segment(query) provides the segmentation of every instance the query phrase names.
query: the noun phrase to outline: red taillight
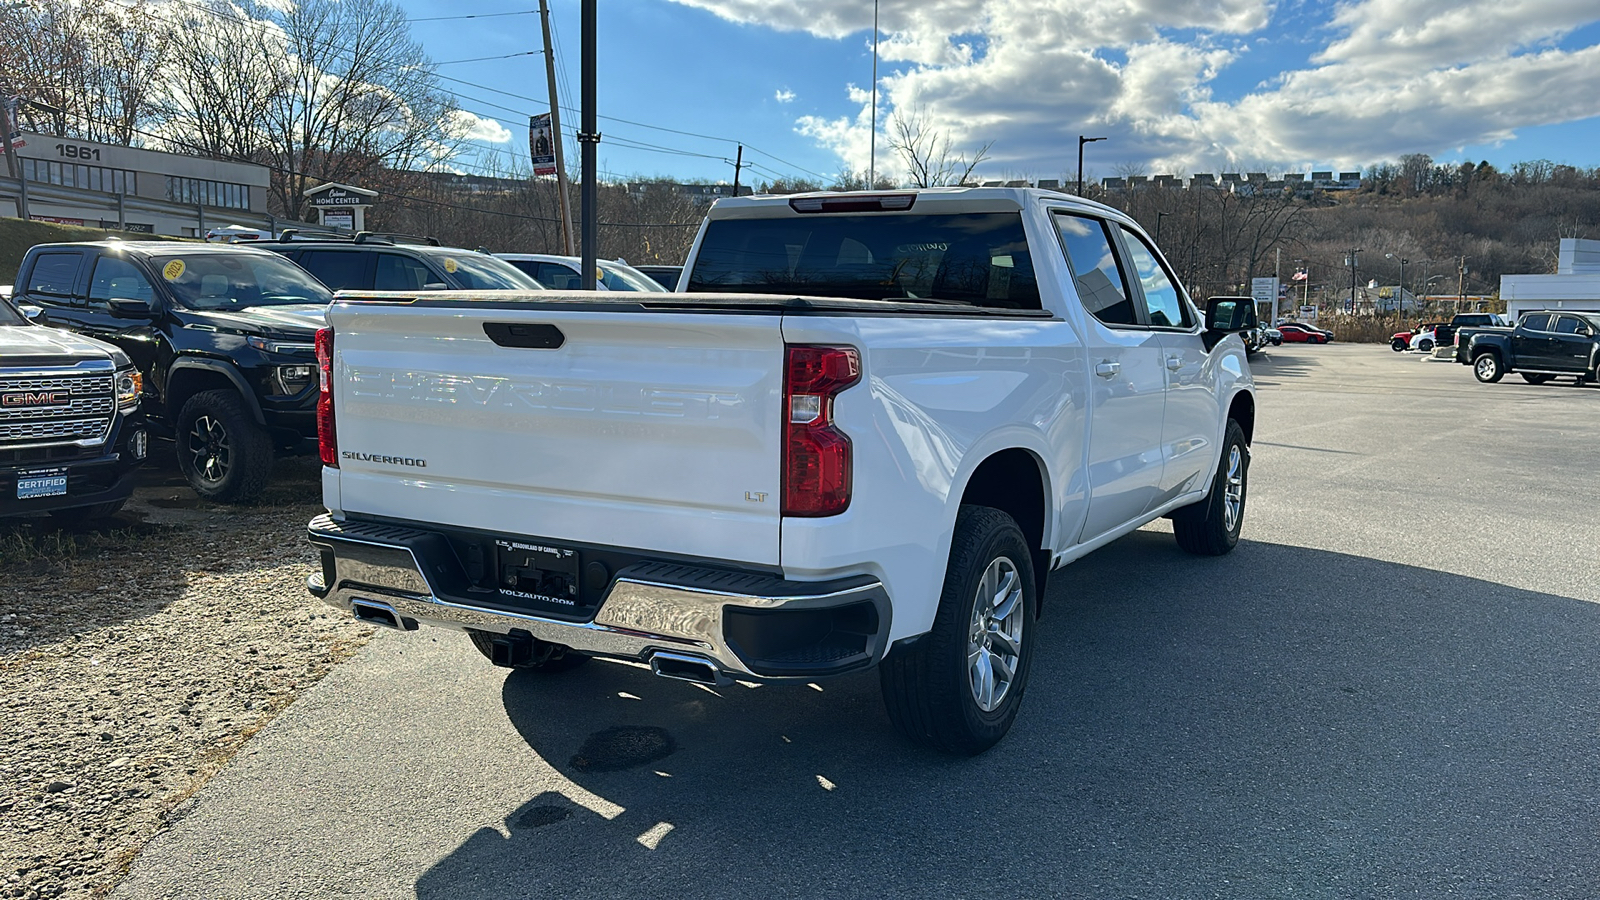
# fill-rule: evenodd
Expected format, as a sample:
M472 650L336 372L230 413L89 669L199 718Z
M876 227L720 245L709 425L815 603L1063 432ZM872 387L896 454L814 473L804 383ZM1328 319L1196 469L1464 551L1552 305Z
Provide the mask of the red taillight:
M315 346L319 383L319 395L317 405L317 426L320 458L324 466L338 467L338 455L335 428L331 366L333 354L333 329L321 328L315 334Z
M860 357L853 347L786 346L782 515L812 518L839 514L848 508L851 496L852 464L850 439L833 424L833 403L836 395L860 380Z

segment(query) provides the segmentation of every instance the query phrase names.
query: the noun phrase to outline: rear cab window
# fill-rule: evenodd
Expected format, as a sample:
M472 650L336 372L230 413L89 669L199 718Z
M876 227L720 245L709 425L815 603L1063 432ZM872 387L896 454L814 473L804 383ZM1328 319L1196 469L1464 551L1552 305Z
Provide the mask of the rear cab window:
M48 304L81 306L84 298L75 295L78 276L85 255L80 250L46 251L37 254L24 289L31 298L40 300Z
M1041 301L1020 212L1005 213L856 215L818 214L790 218L717 220L708 224L687 283L689 292L757 293L910 302L1008 309L1041 309Z

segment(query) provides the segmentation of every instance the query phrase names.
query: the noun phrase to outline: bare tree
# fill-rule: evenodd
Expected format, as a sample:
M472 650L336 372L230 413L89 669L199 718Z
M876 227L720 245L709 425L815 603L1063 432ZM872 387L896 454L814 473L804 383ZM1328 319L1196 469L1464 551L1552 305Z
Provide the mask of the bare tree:
M948 133L933 128L924 109L916 105L908 112L897 109L890 118L890 144L905 160L911 185L917 188L965 184L986 157L994 141L983 144L969 160L964 152L955 151Z
M380 167L413 168L454 154L457 142L448 125L454 99L439 88L430 59L411 35L404 9L390 0L304 0L285 10L269 9L267 17L282 32L286 68L283 89L271 95L262 128L262 159L275 169L273 192L283 214L300 219L306 211L303 190L326 181L359 181Z
M264 146L263 124L272 98L287 87L282 42L274 29L248 14L255 8L245 5L243 15L227 0L202 0L201 4L179 6L180 14L171 20L163 94L156 108L162 131L187 148L215 158L258 158Z

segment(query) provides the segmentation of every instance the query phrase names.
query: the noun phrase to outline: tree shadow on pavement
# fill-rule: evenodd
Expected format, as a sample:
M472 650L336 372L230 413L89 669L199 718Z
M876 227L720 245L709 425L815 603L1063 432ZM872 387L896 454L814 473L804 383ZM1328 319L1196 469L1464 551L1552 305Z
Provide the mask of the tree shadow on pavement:
M887 724L873 674L797 686L706 688L660 679L637 667L599 661L564 674L511 673L501 692L510 721L532 749L571 780L571 788L530 797L499 828L481 828L415 884L420 898L664 895L1103 896L1109 897L1594 896L1600 892L1600 768L1594 762L1600 735L1599 605L1414 567L1296 547L1246 541L1227 559L1198 559L1181 554L1163 532L1140 531L1053 575L1027 700L1009 738L974 760L938 755L907 744Z

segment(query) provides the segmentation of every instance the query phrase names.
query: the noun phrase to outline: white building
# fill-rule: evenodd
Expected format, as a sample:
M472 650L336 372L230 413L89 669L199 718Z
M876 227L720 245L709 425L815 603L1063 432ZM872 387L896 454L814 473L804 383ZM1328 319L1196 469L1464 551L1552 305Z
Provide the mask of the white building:
M1540 309L1559 309L1600 312L1600 241L1594 240L1565 238L1560 240L1557 273L1552 275L1504 275L1501 279L1501 298L1505 301L1507 314L1515 320L1522 312Z

